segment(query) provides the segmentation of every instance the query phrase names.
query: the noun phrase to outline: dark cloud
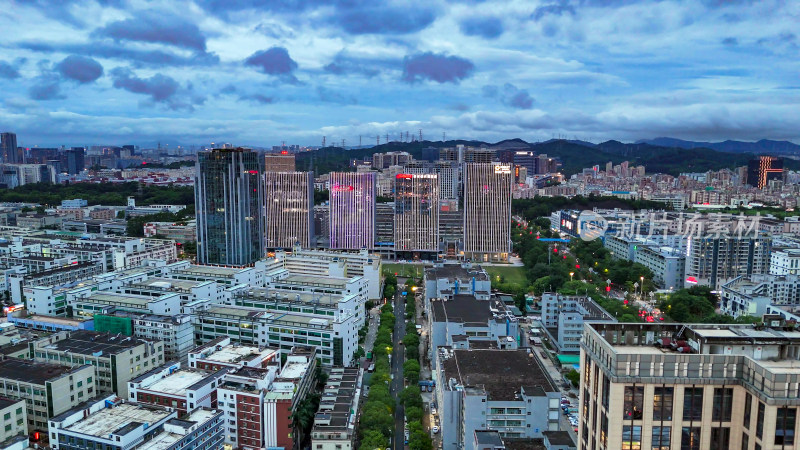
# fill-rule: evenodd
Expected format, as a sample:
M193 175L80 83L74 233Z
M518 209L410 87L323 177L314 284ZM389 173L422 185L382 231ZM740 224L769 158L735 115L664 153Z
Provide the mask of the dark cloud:
M270 104L276 101L274 97L258 93L247 93L240 91L237 87L232 84L228 84L220 90L220 94L236 96L239 100L247 101L259 104Z
M143 50L127 48L121 45L108 42L92 42L84 44L70 44L50 43L35 41L25 41L15 44L17 48L44 53L68 53L100 58L117 59L132 63L137 67L146 66L211 66L219 64L219 59L217 55L209 53L196 53L190 56L184 56L171 52L159 50Z
M167 100L171 97L176 94L180 86L179 83L172 78L161 74L157 74L147 79L137 77L130 69L120 68L116 68L111 71L111 75L114 79L113 86L134 93L149 95L155 102L162 102Z
M74 80L80 83L89 83L96 80L103 75L103 66L92 58L76 55L71 55L60 62L55 68L64 78Z
M130 69L118 67L112 70L110 74L113 79L113 86L133 93L146 95L150 97L151 103L163 104L170 109L177 110L193 110L195 105L204 103L205 98L194 94L191 83L183 89L178 82L172 78L158 73L149 78L141 78L135 75Z
M727 37L722 40L722 43L727 46L734 46L738 45L738 39L734 37Z
M525 89L519 89L515 86L509 83L506 83L503 88L503 102L509 106L519 109L531 109L533 105L534 100Z
M66 97L61 92L58 80L46 77L44 77L31 86L28 91L30 98L34 100L45 100L62 99Z
M10 79L14 79L19 78L20 75L18 71L14 66L9 63L5 61L0 60L0 78Z
M503 23L499 18L493 17L484 17L476 16L465 19L460 22L460 31L466 35L473 36L480 36L489 39L495 38L501 35L504 31Z
M114 22L101 29L96 30L95 36L108 37L118 41L126 40L165 44L194 50L203 54L206 50L206 40L204 36L196 25L180 17L162 13L146 12L129 19Z
M487 98L498 98L504 105L519 109L531 109L535 100L530 95L527 90L517 88L516 86L510 83L506 83L501 89L499 86L491 85L486 85L482 87L482 95Z
M277 23L263 23L258 25L254 29L254 31L264 35L271 38L280 40L288 38L290 39L295 37L294 31L290 28L281 24Z
M272 47L271 49L259 51L253 54L245 60L245 65L256 67L266 74L285 77L296 81L292 73L298 66L296 62L291 58L287 50L282 47Z
M427 79L441 83L450 82L457 83L461 80L470 76L474 68L474 64L469 60L455 56L450 56L428 52L411 56L406 56L403 65L403 82L412 83Z
M559 0L559 2L538 6L531 15L531 18L537 21L549 15L561 16L567 14L574 16L576 13L574 6L567 0Z
M378 4L358 8L339 10L333 20L346 31L352 34L405 34L419 31L430 25L437 18L434 11L430 6L414 5L389 6Z

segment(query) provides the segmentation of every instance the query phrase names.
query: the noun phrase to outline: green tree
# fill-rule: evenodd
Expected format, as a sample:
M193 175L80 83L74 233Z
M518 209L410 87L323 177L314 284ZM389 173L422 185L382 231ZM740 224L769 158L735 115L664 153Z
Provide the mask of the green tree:
M394 421L390 409L380 402L369 401L365 404L359 421L361 429L366 431L371 430L379 432L384 436L388 437L392 435L392 431L394 427ZM372 391L369 395L372 396Z
M359 448L361 450L374 450L378 449L382 450L388 448L389 443L387 437L383 435L380 431L374 430L368 430L363 433Z
M573 369L565 375L566 379L570 381L574 387L578 387L580 380L580 375L578 371L574 369Z

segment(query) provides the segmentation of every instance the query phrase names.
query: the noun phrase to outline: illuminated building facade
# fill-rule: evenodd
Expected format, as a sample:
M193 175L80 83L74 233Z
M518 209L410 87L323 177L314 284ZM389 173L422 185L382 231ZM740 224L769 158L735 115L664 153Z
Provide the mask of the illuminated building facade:
M313 178L311 172L277 172L265 171L266 248L271 250L278 249L291 249L296 243L305 248L310 248L313 243Z
M376 177L374 173L330 172L330 223L329 248L334 249L374 249L375 231Z
M434 174L397 174L395 181L394 238L396 252L418 252L434 253L438 252L439 246L438 228L439 206L439 195L438 176Z
M761 156L748 162L747 184L762 189L772 180L781 180L783 177L783 159L778 157L770 156Z
M284 150L279 153L269 153L264 155L265 165L265 170L268 172L295 172L296 168L295 159L295 155Z
M476 261L507 261L510 253L511 195L513 175L510 165L497 163L465 164L464 195L464 258Z

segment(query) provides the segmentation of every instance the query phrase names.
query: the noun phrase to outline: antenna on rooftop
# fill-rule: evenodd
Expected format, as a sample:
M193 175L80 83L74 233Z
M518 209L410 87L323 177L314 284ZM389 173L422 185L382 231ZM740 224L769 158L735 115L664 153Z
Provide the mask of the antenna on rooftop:
M323 136L322 141L322 147L324 148L326 145L326 136Z

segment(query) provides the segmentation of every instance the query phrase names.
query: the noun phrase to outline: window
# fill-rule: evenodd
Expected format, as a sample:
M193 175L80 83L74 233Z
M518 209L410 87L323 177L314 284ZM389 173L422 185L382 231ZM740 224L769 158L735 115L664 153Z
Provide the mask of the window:
M682 427L681 444L680 450L700 450L700 427Z
M653 420L672 420L673 395L674 391L674 387L655 387L654 391L653 410Z
M757 438L761 439L763 434L763 427L764 415L765 405L759 401L758 408L757 416L756 433Z
M741 450L749 450L749 435L745 433L743 433L742 436L742 443Z
M795 421L796 423L797 412L796 408L790 408L785 407L777 409L774 444L793 445L794 443Z
M601 442L603 447L607 446L608 428L608 420L607 416L605 412L604 411L601 415Z
M644 386L624 386L624 414L623 419L628 420L642 419L643 403Z
M603 375L603 382L602 401L602 405L607 411L609 407L610 387L610 380L607 376Z
M642 426L623 426L622 445L622 450L641 450L641 440Z
M746 393L745 405L744 406L743 426L748 430L750 426L751 417L752 397L750 393Z
M652 450L670 450L671 427L652 427Z
M726 427L715 427L711 429L711 450L728 450L729 446L730 438L730 428Z
M691 421L696 420L702 420L703 388L684 388L683 411L683 420L687 420Z
M715 388L714 391L712 415L712 421L730 421L731 419L733 388Z

